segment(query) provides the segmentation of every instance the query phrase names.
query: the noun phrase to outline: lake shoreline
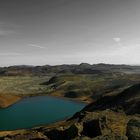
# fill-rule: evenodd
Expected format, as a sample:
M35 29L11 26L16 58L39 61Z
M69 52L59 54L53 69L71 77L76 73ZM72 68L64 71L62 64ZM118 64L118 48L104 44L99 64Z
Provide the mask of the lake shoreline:
M43 123L45 124L41 124L39 125L33 126L30 128L19 128L11 130L1 130L0 133L1 135L9 133L13 133L17 131L24 130L24 131L28 130L26 131L38 128L46 127L50 127L56 125L54 124L58 124L64 122L62 123L67 122L65 121L69 119L69 117L66 117L66 118L59 120L57 120L54 122L47 124ZM38 97L40 97L45 96L42 98L46 97L53 98L51 99L56 99L56 100L58 99L66 101L71 102L78 104L82 104L86 106L88 104L84 102L76 99L72 99L63 97L58 97L49 95L45 95L43 94L41 95L35 95L29 96L25 96L21 98L16 102L10 104L12 105L10 105L7 107L5 107L7 108L17 103L19 103L19 102L24 100L25 98L25 100L31 98ZM1 109L5 109L5 108L1 108Z
M11 95L7 94L9 95L3 94L1 94L0 97L0 102L4 103L2 104L0 104L0 109L8 108L9 107L13 105L21 100L25 98L29 98L33 97L44 96L52 97L58 99L66 100L71 101L75 101L73 102L88 104L92 102L93 101L87 100L85 101L79 98L72 98L60 96L53 95L47 94L37 94L39 95L33 94L24 95L20 94Z

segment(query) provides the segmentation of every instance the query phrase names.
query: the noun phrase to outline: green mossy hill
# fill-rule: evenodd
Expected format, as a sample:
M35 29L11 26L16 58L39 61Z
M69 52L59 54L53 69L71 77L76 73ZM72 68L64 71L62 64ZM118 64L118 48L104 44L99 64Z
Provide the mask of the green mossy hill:
M117 94L121 92L128 87L136 83L140 82L140 75L129 75L123 74L125 75L117 74L104 74L100 75L92 74L66 74L60 75L59 74L50 78L49 80L42 83L40 84L43 86L48 88L48 91L51 91L47 94L52 95L71 98L76 98L85 101L90 101L88 102L94 101L102 97L103 96L107 95L111 96Z

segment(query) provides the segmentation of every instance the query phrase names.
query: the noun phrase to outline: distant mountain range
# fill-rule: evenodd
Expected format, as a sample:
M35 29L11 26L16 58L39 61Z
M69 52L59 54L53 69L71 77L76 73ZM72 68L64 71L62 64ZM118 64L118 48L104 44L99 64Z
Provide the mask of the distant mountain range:
M115 73L113 72L131 74L135 73L139 74L140 72L140 66L121 65L105 64L101 63L99 64L95 64L91 65L87 63L82 63L78 65L75 64L71 65L65 65L67 64L61 65L52 66L48 65L40 66L35 66L21 65L17 66L1 67L0 70L0 75L6 75L10 76L21 75L44 75L52 73L64 73L62 74L66 73L81 74L94 74L111 73Z

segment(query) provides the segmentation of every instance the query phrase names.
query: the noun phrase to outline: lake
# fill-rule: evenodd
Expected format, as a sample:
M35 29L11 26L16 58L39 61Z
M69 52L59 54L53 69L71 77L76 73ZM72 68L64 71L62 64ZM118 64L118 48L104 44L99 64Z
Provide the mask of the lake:
M9 107L4 109L0 109L0 130L12 130L26 128L31 128L37 126L50 124L58 121L66 119L70 117L75 113L81 110L87 104L80 102L72 101L70 100L47 96L36 96L38 97L33 97L25 98L13 105Z

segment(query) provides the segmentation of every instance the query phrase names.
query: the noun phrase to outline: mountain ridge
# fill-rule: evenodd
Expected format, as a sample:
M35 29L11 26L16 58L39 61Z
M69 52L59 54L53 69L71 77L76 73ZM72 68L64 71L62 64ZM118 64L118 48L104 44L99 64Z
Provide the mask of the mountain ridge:
M96 64L91 65L87 63L80 63L82 64L77 64L67 65L69 64L58 65L50 66L52 65L35 66L25 65L21 65L5 67L0 67L0 75L6 75L10 76L17 75L25 75L23 74L32 75L44 75L50 73L66 73L83 74L93 74L110 73L114 72L123 73L140 73L140 66L135 66L127 65L121 64L123 65L106 64L102 63Z

